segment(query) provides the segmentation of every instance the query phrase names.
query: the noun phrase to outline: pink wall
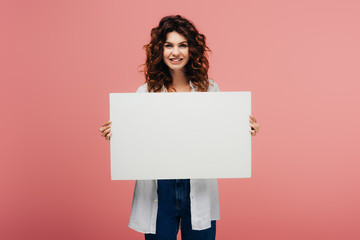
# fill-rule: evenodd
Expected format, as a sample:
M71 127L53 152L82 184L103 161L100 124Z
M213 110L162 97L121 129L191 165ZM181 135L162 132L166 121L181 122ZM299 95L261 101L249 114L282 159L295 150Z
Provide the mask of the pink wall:
M109 143L99 136L98 127L109 118L108 92L134 92L144 79L137 71L137 67L146 58L141 46L149 41L150 31L164 15L178 13L192 20L201 32L207 36L209 45L213 52L210 58L210 75L219 85L222 91L252 91L252 112L261 126L260 134L253 138L253 177L249 179L219 179L222 220L218 221L217 239L275 240L360 239L360 206L359 145L360 35L360 1L279 1L158 1L82 1L0 1L0 12L1 143L0 160L0 239L143 239L143 235L127 227L130 211L134 181L110 181Z

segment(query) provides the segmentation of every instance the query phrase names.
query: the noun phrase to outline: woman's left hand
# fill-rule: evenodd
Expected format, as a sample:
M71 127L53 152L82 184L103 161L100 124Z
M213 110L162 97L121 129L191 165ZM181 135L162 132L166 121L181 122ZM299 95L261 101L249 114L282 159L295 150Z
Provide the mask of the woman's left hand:
M249 116L250 120L249 119L251 130L248 131L250 132L252 136L255 136L259 131L259 125L256 121L255 117L251 115Z

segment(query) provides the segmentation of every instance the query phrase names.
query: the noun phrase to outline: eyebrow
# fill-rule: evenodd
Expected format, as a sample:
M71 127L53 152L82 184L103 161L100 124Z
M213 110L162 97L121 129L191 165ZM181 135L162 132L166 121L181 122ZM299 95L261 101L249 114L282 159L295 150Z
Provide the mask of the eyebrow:
M183 41L178 44L184 43L188 43L188 41ZM165 45L167 43L172 44L174 43L169 42L165 42Z

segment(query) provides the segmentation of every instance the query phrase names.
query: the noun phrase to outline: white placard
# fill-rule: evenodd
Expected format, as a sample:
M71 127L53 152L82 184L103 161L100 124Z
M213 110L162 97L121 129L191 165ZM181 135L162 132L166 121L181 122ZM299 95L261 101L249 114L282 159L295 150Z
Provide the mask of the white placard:
M110 119L112 123L112 134L110 143L111 157L111 180L120 180L210 178L251 178L251 136L249 122L249 116L251 112L251 92L185 92L169 93L163 92L161 93L110 93Z

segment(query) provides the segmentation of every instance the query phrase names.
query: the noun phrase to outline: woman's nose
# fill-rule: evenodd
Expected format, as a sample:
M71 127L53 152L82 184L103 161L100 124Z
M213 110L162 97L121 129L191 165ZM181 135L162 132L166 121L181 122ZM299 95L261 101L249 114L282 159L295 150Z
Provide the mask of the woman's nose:
M173 51L173 55L179 55L180 51L179 51L178 47L174 47Z

